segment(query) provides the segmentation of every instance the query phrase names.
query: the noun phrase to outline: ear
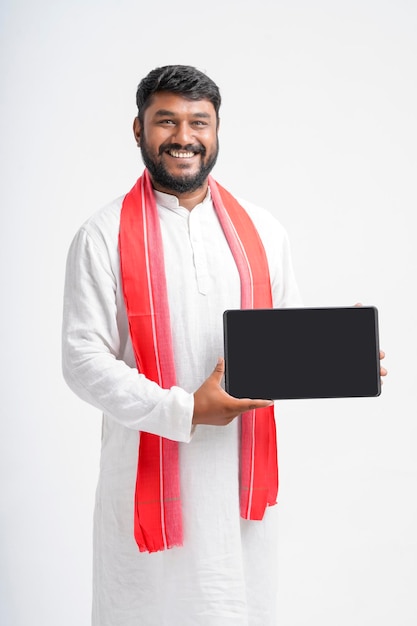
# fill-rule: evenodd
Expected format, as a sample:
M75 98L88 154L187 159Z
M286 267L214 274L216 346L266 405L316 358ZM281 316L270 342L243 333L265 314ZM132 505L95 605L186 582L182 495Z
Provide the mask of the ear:
M133 124L133 131L137 145L140 146L140 139L141 129L141 125L139 121L138 117L135 117Z

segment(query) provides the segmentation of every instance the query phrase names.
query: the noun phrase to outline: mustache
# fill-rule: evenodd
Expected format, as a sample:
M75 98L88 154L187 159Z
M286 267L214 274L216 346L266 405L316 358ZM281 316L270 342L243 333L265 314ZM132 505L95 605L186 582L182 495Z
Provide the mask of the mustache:
M189 144L183 145L176 143L167 142L161 145L159 149L159 156L165 152L171 150L180 150L193 152L196 154L202 154L204 157L206 150L203 145L197 144Z

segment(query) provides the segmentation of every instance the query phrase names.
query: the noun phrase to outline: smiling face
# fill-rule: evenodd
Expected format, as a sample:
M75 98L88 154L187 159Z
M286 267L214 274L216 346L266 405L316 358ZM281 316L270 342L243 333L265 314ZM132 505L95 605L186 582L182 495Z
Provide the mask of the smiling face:
M161 91L154 94L143 115L143 124L136 117L134 125L135 137L141 149L143 161L148 169L154 186L158 190L175 195L192 193L201 188L203 191L207 186L207 178L215 164L218 152L218 140L217 136L218 122L214 107L209 100L191 100L171 92Z

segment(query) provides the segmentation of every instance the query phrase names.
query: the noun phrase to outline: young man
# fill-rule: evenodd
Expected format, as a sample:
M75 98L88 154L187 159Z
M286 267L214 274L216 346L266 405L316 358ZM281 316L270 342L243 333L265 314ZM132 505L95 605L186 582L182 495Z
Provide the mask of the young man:
M298 306L301 302L292 269L288 240L284 229L270 213L245 202L238 202L209 176L217 157L220 96L217 86L204 74L190 66L168 66L155 69L141 81L137 93L138 116L134 121L134 134L146 167L133 189L92 216L77 232L68 255L63 326L63 368L66 381L79 396L104 412L100 476L97 490L94 529L94 575L93 626L276 626L276 612L277 464L273 404L265 400L231 398L222 388L223 311L236 308Z

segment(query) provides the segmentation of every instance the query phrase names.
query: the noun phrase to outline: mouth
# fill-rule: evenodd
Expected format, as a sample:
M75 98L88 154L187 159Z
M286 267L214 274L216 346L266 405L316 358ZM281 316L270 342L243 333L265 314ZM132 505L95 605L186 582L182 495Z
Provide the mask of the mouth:
M172 150L168 150L165 152L174 158L179 159L188 159L192 158L198 154L200 154L198 152L177 150L171 149Z
M161 145L159 152L159 155L166 154L175 159L186 161L194 158L200 154L203 159L205 154L205 149L202 145L194 144L183 145L172 143Z

